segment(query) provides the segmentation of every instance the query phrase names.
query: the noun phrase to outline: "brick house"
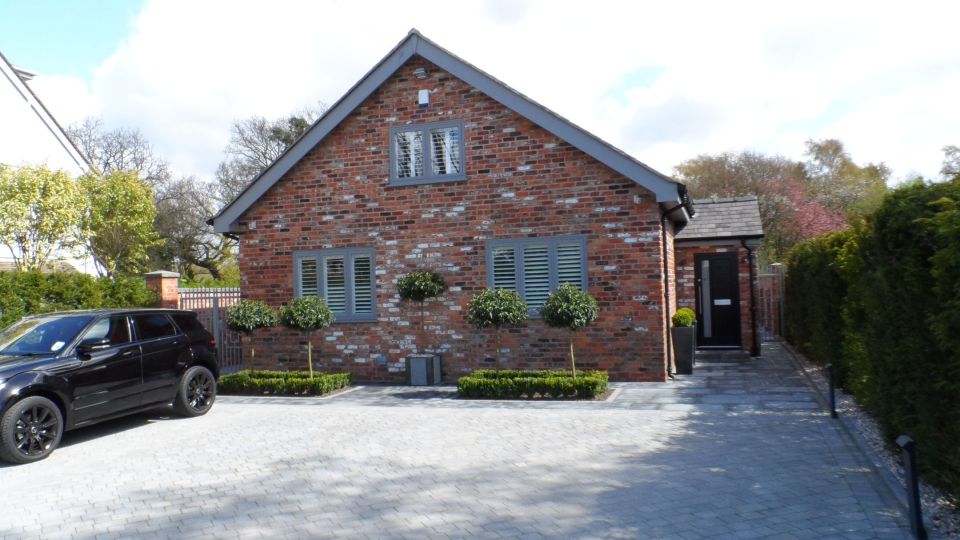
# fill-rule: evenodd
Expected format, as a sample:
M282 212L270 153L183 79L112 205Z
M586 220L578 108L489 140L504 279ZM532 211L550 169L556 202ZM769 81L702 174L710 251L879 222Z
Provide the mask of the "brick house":
M559 283L572 283L596 296L602 309L597 323L577 334L578 367L608 369L613 380L664 381L669 371L668 318L677 305L673 269L674 234L689 223L694 210L684 186L623 153L412 31L294 144L211 221L216 231L238 236L243 295L279 306L298 295L322 295L339 321L314 340L316 363L326 369L351 371L359 382L403 382L406 358L419 349L442 353L444 379L450 381L473 369L495 367L493 333L471 328L463 315L471 295L486 287L516 289L533 309L529 323L504 334L505 368L559 368L567 366L566 332L552 329L536 318L536 308ZM427 304L427 336L418 338L416 309L399 301L396 279L420 268L442 273L450 287L444 297ZM303 368L305 338L280 328L256 333L257 368Z

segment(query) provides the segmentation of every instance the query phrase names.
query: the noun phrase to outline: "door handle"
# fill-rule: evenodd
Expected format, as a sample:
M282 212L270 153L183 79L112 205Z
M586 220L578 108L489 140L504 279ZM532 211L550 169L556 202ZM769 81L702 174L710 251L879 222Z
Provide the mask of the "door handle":
M134 351L131 349L127 349L120 354L121 357L128 357L132 355L133 355Z

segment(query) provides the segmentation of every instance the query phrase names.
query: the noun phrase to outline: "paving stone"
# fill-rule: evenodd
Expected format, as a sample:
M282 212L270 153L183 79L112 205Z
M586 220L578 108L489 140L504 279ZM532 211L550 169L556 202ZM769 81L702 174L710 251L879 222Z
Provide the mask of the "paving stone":
M614 400L585 402L470 401L456 399L455 388L364 387L327 399L222 397L208 416L175 420L165 411L65 434L64 445L46 461L25 466L0 468L0 538L42 537L233 538L633 538L637 537L732 538L906 537L900 508L887 506L868 467L818 406L782 350L768 343L761 359L696 365L694 375L666 383L611 383L619 392Z

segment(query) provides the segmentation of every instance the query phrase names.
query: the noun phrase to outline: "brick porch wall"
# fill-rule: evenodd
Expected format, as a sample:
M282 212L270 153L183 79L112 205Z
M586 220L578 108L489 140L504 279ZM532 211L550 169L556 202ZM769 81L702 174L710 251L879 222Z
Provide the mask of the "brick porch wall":
M746 351L750 351L754 330L751 325L750 300L751 296L750 277L750 271L747 251L739 243L724 245L698 245L690 243L677 242L675 251L676 267L677 307L687 307L696 310L695 255L706 253L737 252L740 306L741 348Z
M432 269L444 275L451 288L443 298L427 304L427 346L443 353L445 381L451 381L473 369L495 367L493 331L475 331L463 317L470 296L487 285L485 240L586 234L589 290L601 303L599 322L576 336L578 368L607 368L614 380L665 381L665 331L662 319L663 289L659 209L652 194L430 63L415 56L347 118L241 218L240 264L243 295L279 306L294 296L293 261L295 251L342 247L373 247L376 265L377 322L338 323L314 337L315 361L329 370L350 370L359 381L403 382L405 357L416 351L417 309L398 300L396 278L416 269ZM389 186L389 127L456 119L464 120L466 182L414 186ZM567 368L567 332L547 328L540 320L530 320L525 328L504 332L508 368ZM294 369L305 367L305 339L296 333L275 329L256 333L257 367ZM416 95L418 89L431 89L429 108L417 108ZM427 68L428 80L418 80L412 74L417 67Z

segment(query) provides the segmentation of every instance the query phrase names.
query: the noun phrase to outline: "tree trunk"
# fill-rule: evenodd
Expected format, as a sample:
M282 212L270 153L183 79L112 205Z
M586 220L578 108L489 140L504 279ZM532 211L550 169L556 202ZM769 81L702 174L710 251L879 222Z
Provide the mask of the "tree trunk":
M571 363L572 369L573 379L576 379L576 370L575 361L574 348L573 337L571 336L569 345L570 349L570 353Z

